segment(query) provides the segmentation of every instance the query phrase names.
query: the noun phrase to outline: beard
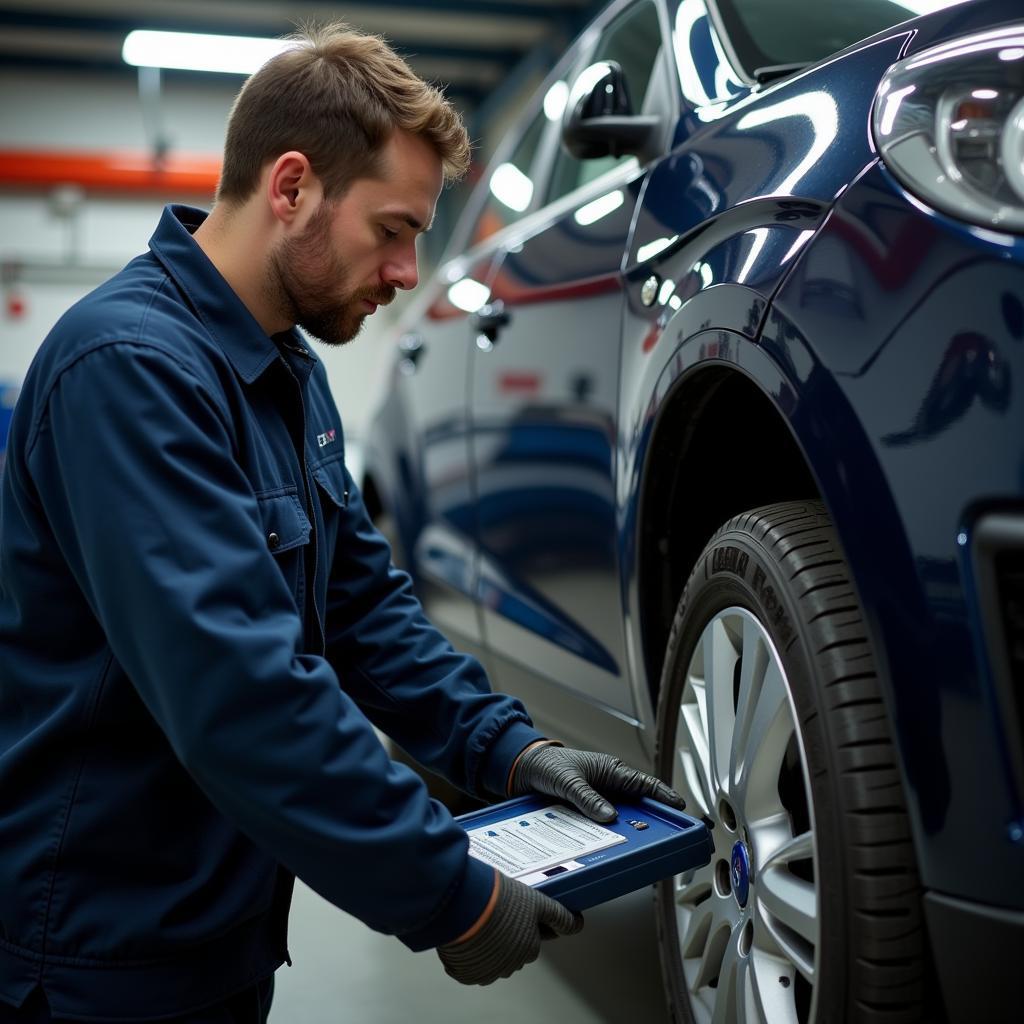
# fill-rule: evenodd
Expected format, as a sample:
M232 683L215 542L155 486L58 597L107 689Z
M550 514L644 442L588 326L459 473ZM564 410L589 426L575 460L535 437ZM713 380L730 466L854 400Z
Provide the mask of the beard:
M313 337L329 345L339 346L355 338L368 314L362 305L364 299L379 306L388 304L395 297L395 289L384 285L348 291L348 268L342 255L331 247L331 209L329 203L321 202L300 236L284 239L269 256L270 270L268 284L272 300L284 317L296 324Z

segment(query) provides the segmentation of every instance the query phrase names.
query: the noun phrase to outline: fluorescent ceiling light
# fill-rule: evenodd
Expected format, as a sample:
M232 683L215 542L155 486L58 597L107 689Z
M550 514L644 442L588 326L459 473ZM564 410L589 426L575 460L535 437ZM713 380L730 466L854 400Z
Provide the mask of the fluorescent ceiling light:
M122 59L130 65L189 70L251 75L272 57L298 44L289 41L265 38L142 30L129 32L122 49Z

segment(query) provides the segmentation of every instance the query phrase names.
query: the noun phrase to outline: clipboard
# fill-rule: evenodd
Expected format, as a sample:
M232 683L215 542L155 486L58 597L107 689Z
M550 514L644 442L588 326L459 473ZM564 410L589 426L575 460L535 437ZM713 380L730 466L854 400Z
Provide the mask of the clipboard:
M608 824L594 822L552 797L530 795L491 806L456 818L470 839L470 855L535 888L577 912L710 862L713 846L706 826L700 821L652 799L615 803L619 818Z

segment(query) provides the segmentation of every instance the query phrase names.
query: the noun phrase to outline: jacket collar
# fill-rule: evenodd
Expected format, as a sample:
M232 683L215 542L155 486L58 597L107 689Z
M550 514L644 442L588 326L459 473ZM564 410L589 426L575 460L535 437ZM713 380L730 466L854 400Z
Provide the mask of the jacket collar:
M158 225L149 242L151 250L185 294L215 341L220 345L243 381L252 384L282 353L279 343L306 350L313 363L316 357L295 329L269 337L193 238L192 234L207 217L207 212L182 205L168 205L164 210Z

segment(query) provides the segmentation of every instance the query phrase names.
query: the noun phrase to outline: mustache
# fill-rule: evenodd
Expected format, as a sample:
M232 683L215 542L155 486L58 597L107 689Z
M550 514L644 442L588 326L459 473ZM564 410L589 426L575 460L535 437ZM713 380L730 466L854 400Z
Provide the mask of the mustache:
M362 300L364 299L378 306L385 306L391 303L395 297L396 293L396 288L387 286L377 289L369 289L358 293L356 298Z

